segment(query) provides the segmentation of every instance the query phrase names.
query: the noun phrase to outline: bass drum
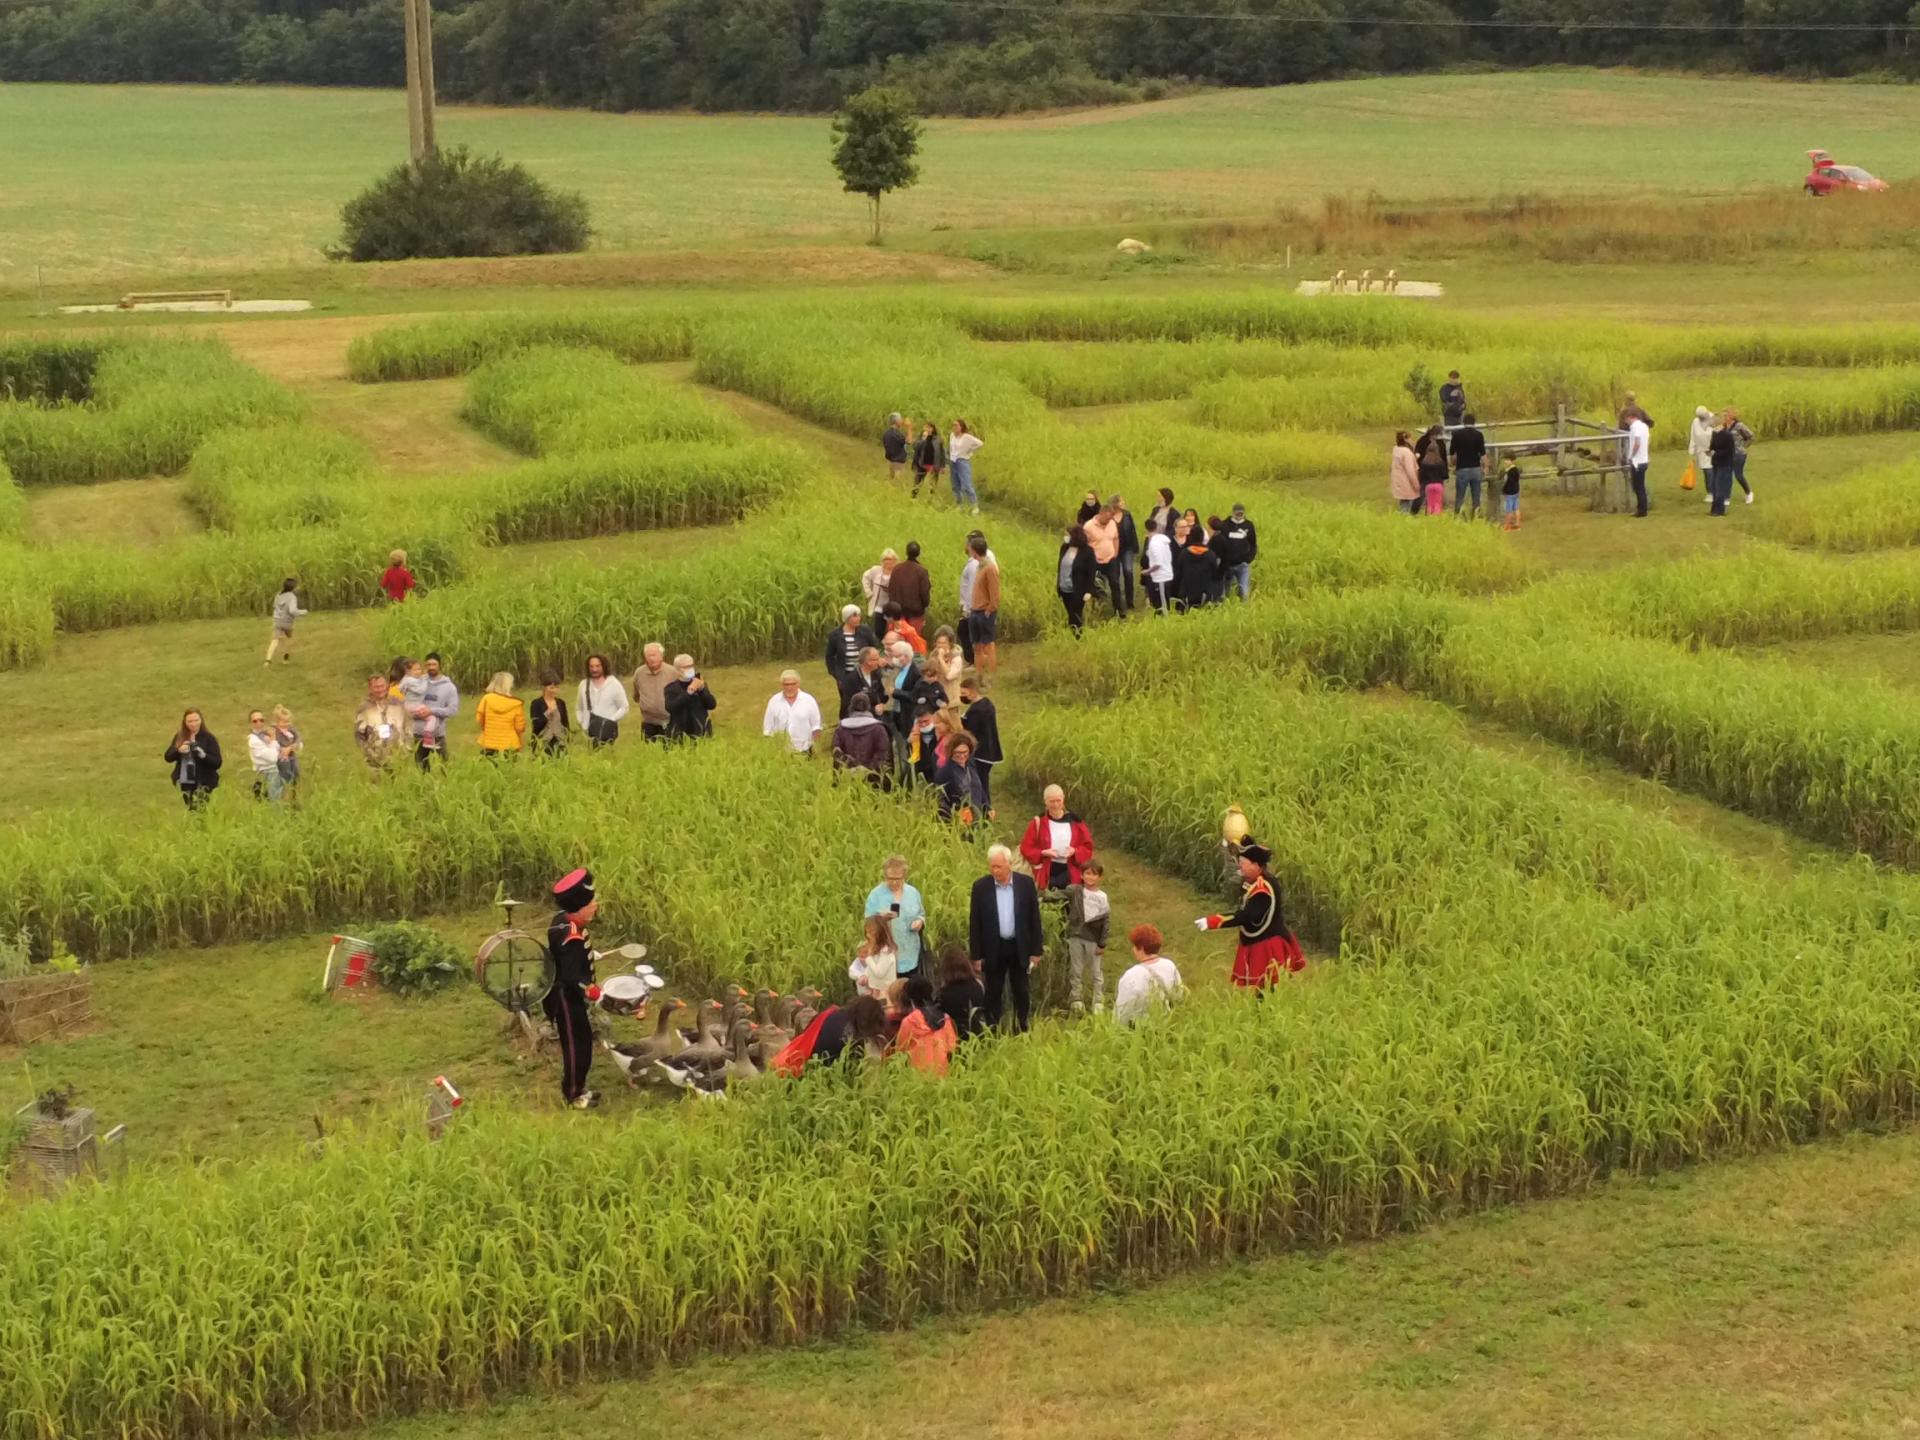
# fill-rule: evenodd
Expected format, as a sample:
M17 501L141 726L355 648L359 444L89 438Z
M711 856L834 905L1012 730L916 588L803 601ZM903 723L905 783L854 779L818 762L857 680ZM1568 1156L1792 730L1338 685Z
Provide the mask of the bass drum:
M484 941L475 955L475 982L488 996L512 1013L525 1014L537 1010L555 982L556 971L546 943L525 931L510 929L497 932Z

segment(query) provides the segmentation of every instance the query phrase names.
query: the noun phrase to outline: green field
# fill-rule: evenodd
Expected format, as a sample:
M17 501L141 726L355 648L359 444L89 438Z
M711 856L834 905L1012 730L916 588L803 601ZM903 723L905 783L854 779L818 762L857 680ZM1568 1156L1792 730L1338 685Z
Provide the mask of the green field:
M1069 116L932 126L926 179L877 253L825 176L823 121L447 111L446 134L501 147L593 195L607 232L581 259L312 270L330 215L399 130L395 96L268 91L0 89L30 193L0 197L0 288L45 254L62 291L132 273L308 282L334 315L62 323L16 297L1 359L0 539L0 919L90 961L97 1018L80 1035L0 1050L0 1114L63 1082L134 1136L130 1175L52 1203L0 1197L0 1440L335 1431L392 1440L555 1432L643 1436L732 1421L820 1435L1159 1435L1886 1436L1917 1424L1909 1328L1920 1084L1920 559L1920 285L1898 228L1797 201L1798 152L1819 142L1877 167L1915 102L1906 89L1551 73L1342 83ZM493 927L495 886L527 896L582 860L602 875L605 939L641 938L689 999L729 982L842 989L855 912L884 854L909 853L938 938L958 935L980 854L919 799L844 786L762 744L759 709L789 663L821 695L820 638L881 546L925 542L943 621L962 535L984 525L1007 573L994 839L1011 839L1055 780L1094 827L1121 924L1159 924L1192 992L1170 1019L1135 1035L1066 1017L1058 951L1042 966L1036 1033L976 1049L941 1086L897 1065L694 1105L596 1066L602 1113L561 1112L550 1058L519 1055L479 994L323 1001L314 986L331 933L420 916L465 951ZM1611 413L1627 388L1656 413L1651 515L1631 519L1529 462L1520 529L1392 513L1385 445L1428 418L1413 391L1457 364L1483 417ZM1146 504L1163 483L1204 515L1244 501L1263 535L1253 604L1066 633L1052 583L1061 520L1088 488ZM721 700L713 742L494 768L473 755L472 704L490 673L577 675L590 649L626 673L647 638L695 652ZM1283 231L1208 224L1363 189L1476 204L1545 191L1521 246L1442 227L1417 252L1449 291L1437 304L1295 299L1264 270ZM1228 946L1187 926L1218 901L1216 826L1232 800L1269 843L1310 968L1259 1006L1227 984ZM465 697L447 773L370 783L347 726L369 669L439 649ZM878 463L877 421L893 408L975 423L982 515L904 496ZM1684 419L1699 404L1742 408L1756 500L1717 520L1679 484ZM308 739L298 806L249 800L240 716L284 702ZM227 781L204 817L185 817L158 754L183 706L201 707L228 750ZM1729 215L1702 195L1787 186L1795 248L1724 263ZM1587 254L1597 194L1661 217L1626 264ZM271 593L296 571L308 606L292 664L261 668ZM1114 275L1104 222L1159 226L1170 261ZM460 1082L470 1110L438 1147L414 1134L426 1080ZM400 543L428 588L398 610L371 604L371 578ZM152 187L138 237L107 196ZM1378 215L1340 245L1400 243ZM1845 241L1810 262L1825 215Z
M1118 109L1016 119L930 122L921 185L888 205L899 226L920 231L1134 222L1169 217L1268 215L1278 206L1333 196L1478 199L1525 194L1673 197L1772 189L1796 193L1805 150L1816 144L1898 177L1920 100L1911 87L1544 71L1520 75L1364 80L1202 96ZM11 85L0 91L0 131L9 137L5 186L0 186L0 287L32 287L38 270L50 284L185 272L224 273L310 265L336 234L338 206L405 152L405 105L399 92ZM590 198L601 249L704 246L769 236L859 238L863 202L840 192L828 162L827 121L815 118L610 115L449 107L441 111L442 141L500 151Z

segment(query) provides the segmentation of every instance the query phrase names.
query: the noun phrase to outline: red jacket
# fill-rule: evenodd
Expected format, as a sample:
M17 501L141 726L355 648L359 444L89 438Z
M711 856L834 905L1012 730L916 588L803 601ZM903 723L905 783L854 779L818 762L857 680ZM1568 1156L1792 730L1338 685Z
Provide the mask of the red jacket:
M1045 852L1052 848L1051 821L1044 813L1031 821L1020 841L1020 851L1032 869L1036 884L1042 890L1049 889L1052 860ZM1063 814L1063 821L1070 826L1069 848L1072 856L1067 863L1069 884L1080 883L1083 868L1093 857L1094 845L1089 828L1070 811Z

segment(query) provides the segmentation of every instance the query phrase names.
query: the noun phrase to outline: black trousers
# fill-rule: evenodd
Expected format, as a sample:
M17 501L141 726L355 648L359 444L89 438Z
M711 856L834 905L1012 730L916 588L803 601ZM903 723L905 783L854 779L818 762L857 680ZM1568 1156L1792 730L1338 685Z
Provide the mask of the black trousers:
M584 1092L592 1057L593 1036L584 993L576 986L556 983L543 1000L543 1010L557 1032L562 1064L561 1090L564 1098L570 1103Z
M965 663L971 665L974 661L974 650L969 613L962 611L957 624L956 630Z
M657 724L642 721L643 738L648 741L664 741L667 737L667 727L663 724Z
M1125 611L1130 612L1135 608L1135 578L1139 556L1137 552L1122 552L1119 557L1119 563L1122 569Z
M1144 582L1149 604L1155 612L1163 616L1168 613L1171 582L1157 582L1149 579Z
M1130 573L1122 557L1116 556L1113 560L1097 565L1097 573L1104 579L1109 602L1117 615L1124 615L1130 606L1131 587L1130 582Z
M1016 1030L1023 1033L1029 1029L1031 1005L1029 957L1020 954L1014 940L999 940L997 952L985 958L982 968L982 977L985 989L984 1022L987 1028L997 1028L1003 1013L1005 990L1011 987Z
M1060 596L1071 630L1077 636L1083 630L1086 599L1084 595L1068 593L1063 591Z
M1645 516L1648 512L1648 495L1646 484L1648 465L1638 465L1630 468L1630 480L1636 503L1636 516Z
M429 770L437 759L443 766L447 760L444 745L440 748L431 748L422 743L417 743L414 757L416 765L423 771Z

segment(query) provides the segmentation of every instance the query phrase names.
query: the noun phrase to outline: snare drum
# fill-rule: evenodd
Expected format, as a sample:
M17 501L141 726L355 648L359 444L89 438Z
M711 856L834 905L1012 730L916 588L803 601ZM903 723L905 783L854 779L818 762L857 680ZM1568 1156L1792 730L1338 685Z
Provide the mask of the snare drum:
M600 1007L613 1014L635 1016L643 1013L652 990L640 976L627 974L612 976L601 985Z

